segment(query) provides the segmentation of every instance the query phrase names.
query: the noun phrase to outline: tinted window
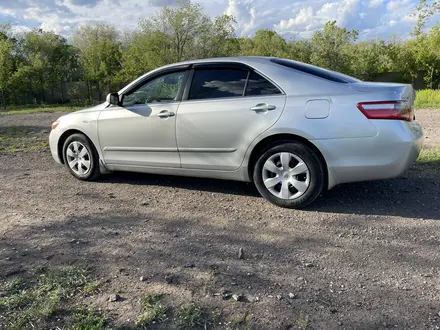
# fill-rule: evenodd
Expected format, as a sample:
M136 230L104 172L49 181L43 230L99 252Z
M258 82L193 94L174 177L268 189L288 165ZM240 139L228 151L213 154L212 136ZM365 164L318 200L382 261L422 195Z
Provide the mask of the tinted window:
M281 94L281 91L279 89L266 79L261 76L255 72L252 72L249 78L249 79L246 91L246 95L254 96L259 95L266 95Z
M332 71L306 64L289 60L279 59L271 59L272 62L306 73L325 79L336 82L343 83L353 83L361 81L353 77Z
M137 104L142 104L162 102L171 102L175 100L178 94L179 88L182 82L185 72L181 71L179 72L175 72L163 75L152 80L138 87L124 95L123 102L123 106L129 106Z
M236 97L243 96L244 88L248 73L247 71L228 69L201 69L195 71L188 99L224 98L225 97Z

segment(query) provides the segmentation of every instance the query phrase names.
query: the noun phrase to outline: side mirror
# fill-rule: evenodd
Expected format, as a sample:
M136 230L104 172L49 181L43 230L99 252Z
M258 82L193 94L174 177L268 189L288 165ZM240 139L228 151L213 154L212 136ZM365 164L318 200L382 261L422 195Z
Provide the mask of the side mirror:
M108 94L106 100L109 104L118 106L119 104L120 106L119 95L119 94L115 92Z

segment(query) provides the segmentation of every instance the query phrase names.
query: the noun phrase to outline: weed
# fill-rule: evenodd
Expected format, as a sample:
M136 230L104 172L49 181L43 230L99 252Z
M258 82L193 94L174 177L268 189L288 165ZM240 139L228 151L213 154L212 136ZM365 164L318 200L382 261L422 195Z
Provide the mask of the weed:
M141 329L145 329L152 324L158 322L162 322L166 319L166 315L167 309L160 301L163 295L160 294L148 294L143 296L141 303L142 303L142 311L138 318L136 322L136 327Z
M204 328L208 321L206 316L203 310L199 307L194 304L191 304L186 306L182 306L176 315L176 321L179 329L199 329Z
M41 325L57 312L63 299L68 299L78 292L81 292L84 286L88 284L88 277L89 273L87 269L76 266L73 266L61 269L49 270L45 268L41 268L36 271L34 275L35 280L26 280L15 278L0 284L0 291L7 292L4 296L0 298L0 314L7 328L12 330L19 329L41 328Z
M74 311L71 316L72 324L68 328L68 330L99 330L104 329L107 322L106 317L102 313L95 311L88 310L84 308L81 308Z
M254 325L253 316L249 312L245 312L245 313L237 315L238 316L233 317L227 329L230 330L249 330L253 329Z
M100 292L100 289L103 284L101 281L93 281L89 283L88 283L84 286L83 291L87 296L92 295L96 293Z
M311 325L309 319L309 317L301 312L296 321L296 325L297 329L301 330L305 330L309 329Z

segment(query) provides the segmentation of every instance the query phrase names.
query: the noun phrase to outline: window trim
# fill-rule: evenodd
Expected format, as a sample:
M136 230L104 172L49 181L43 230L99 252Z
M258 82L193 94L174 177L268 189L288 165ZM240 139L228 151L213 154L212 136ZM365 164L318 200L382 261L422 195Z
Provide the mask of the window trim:
M255 70L250 70L249 73L245 88L243 96L248 97L268 96L277 95L285 95L284 91L276 84L275 84L269 79L262 74ZM277 94L271 94L253 95L246 95L247 90L249 83L250 78L252 74L253 73L254 73L266 80L276 88L278 89L279 93Z
M184 72L184 76L180 85L177 96L175 100L171 102L163 103L162 104L166 104L178 102L182 102L182 98L191 70L191 65L184 65L176 67L167 68L154 73L154 74L146 76L145 78L141 80L119 95L119 106L123 108L123 99L125 95L131 92L136 89L141 87L155 79L159 78L162 76L174 73L180 72ZM153 103L155 104L159 104L161 103Z
M232 100L240 98L270 97L277 96L286 95L285 91L276 83L258 70L243 63L233 62L209 62L207 63L198 63L191 66L190 72L188 76L182 97L181 102L193 102L209 100ZM221 69L244 70L248 72L242 96L237 96L217 98L191 99L189 99L189 95L191 87L194 77L196 69L217 69L215 68ZM250 76L254 72L262 77L275 86L280 92L279 94L257 95L246 95L246 92Z

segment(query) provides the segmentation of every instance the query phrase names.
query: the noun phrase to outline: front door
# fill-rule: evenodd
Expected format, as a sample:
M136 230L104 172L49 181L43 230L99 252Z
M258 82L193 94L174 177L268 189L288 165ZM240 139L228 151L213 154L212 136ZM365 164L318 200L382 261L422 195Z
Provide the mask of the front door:
M190 169L219 170L230 171L237 170L241 165L249 145L263 132L269 128L278 120L285 106L286 96L272 83L261 75L245 67L241 68L234 65L229 68L224 66L220 68L212 67L205 68L201 67L195 69L188 94L179 106L176 132L182 167Z
M185 71L170 72L153 78L123 94L121 106L112 106L102 111L99 117L98 124L99 139L105 162L110 165L168 167L180 167L180 159L177 147L175 130L176 116L179 104L179 92L184 81Z

